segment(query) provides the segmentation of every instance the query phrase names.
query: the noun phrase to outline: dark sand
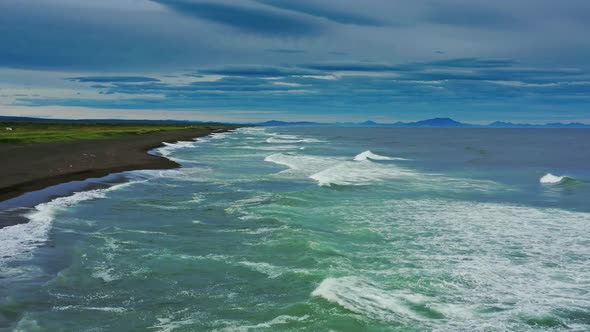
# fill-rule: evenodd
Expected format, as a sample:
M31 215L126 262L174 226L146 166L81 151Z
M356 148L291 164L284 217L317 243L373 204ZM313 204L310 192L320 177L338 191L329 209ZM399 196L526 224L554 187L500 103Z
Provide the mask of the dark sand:
M208 135L214 132L230 130L235 128L229 127L223 130L196 129L176 130L135 135L118 136L113 138L90 140L81 140L60 142L21 144L0 144L0 201L10 199L31 191L39 190L51 186L72 181L103 177L112 173L134 170L147 169L167 169L179 167L180 165L168 159L146 153L148 151L161 146L163 142L172 142L187 140Z

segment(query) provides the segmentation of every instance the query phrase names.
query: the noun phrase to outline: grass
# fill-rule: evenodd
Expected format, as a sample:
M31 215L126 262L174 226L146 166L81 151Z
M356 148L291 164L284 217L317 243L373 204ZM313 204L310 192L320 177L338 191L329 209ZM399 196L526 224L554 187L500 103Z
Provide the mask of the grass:
M156 132L186 129L217 129L224 128L227 126L212 124L131 124L127 123L123 124L89 123L52 123L0 122L0 143L32 143L62 141L78 140L83 139L99 139L127 135L132 135ZM9 131L5 128L13 128Z

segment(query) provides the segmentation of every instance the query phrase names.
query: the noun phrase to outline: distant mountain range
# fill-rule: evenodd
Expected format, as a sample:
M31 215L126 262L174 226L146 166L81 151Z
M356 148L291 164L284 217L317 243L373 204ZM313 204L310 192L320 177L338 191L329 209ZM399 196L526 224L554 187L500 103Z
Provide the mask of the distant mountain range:
M360 123L346 122L325 123L317 122L289 122L273 120L259 123L250 123L247 125L268 126L297 126L332 127L336 126L343 127L408 127L439 128L590 128L590 124L577 123L558 123L536 124L515 123L498 121L485 125L472 124L459 122L450 118L435 118L414 122L379 123L372 121L358 122ZM77 123L117 123L170 124L212 123L214 122L191 121L177 120L132 120L110 119L99 119L77 120L37 118L29 117L0 116L0 122L43 122L47 123L54 122Z
M262 126L331 126L354 127L408 127L439 128L590 128L590 124L576 123L558 123L536 124L529 124L505 122L498 121L485 125L463 123L449 118L435 118L414 122L379 123L372 121L367 121L358 123L344 122L330 123L308 122L287 122L274 120L255 124Z

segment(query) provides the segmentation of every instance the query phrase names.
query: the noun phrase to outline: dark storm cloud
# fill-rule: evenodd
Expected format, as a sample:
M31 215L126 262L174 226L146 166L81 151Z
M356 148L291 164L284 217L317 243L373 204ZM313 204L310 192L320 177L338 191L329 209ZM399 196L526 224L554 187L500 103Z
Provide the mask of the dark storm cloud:
M317 33L320 27L316 22L307 18L275 10L257 7L251 7L214 2L206 2L186 0L152 0L177 11L182 14L193 16L223 24L244 31L266 35L290 35L294 36L303 35L308 35Z

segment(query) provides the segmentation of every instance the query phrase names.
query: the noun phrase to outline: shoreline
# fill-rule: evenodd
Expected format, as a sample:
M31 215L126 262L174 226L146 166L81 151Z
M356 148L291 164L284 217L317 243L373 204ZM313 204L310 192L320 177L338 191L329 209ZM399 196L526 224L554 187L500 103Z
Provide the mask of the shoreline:
M164 143L174 143L180 141L189 141L218 132L226 132L238 128L238 126L228 126L224 128L208 129L204 128L186 129L121 136L111 138L41 143L0 145L0 154L4 156L1 166L2 174L0 181L0 203L20 197L29 193L46 189L50 187L75 181L82 181L95 178L102 178L112 174L135 170L158 169L172 169L182 166L168 158L148 153L152 150L164 146Z

